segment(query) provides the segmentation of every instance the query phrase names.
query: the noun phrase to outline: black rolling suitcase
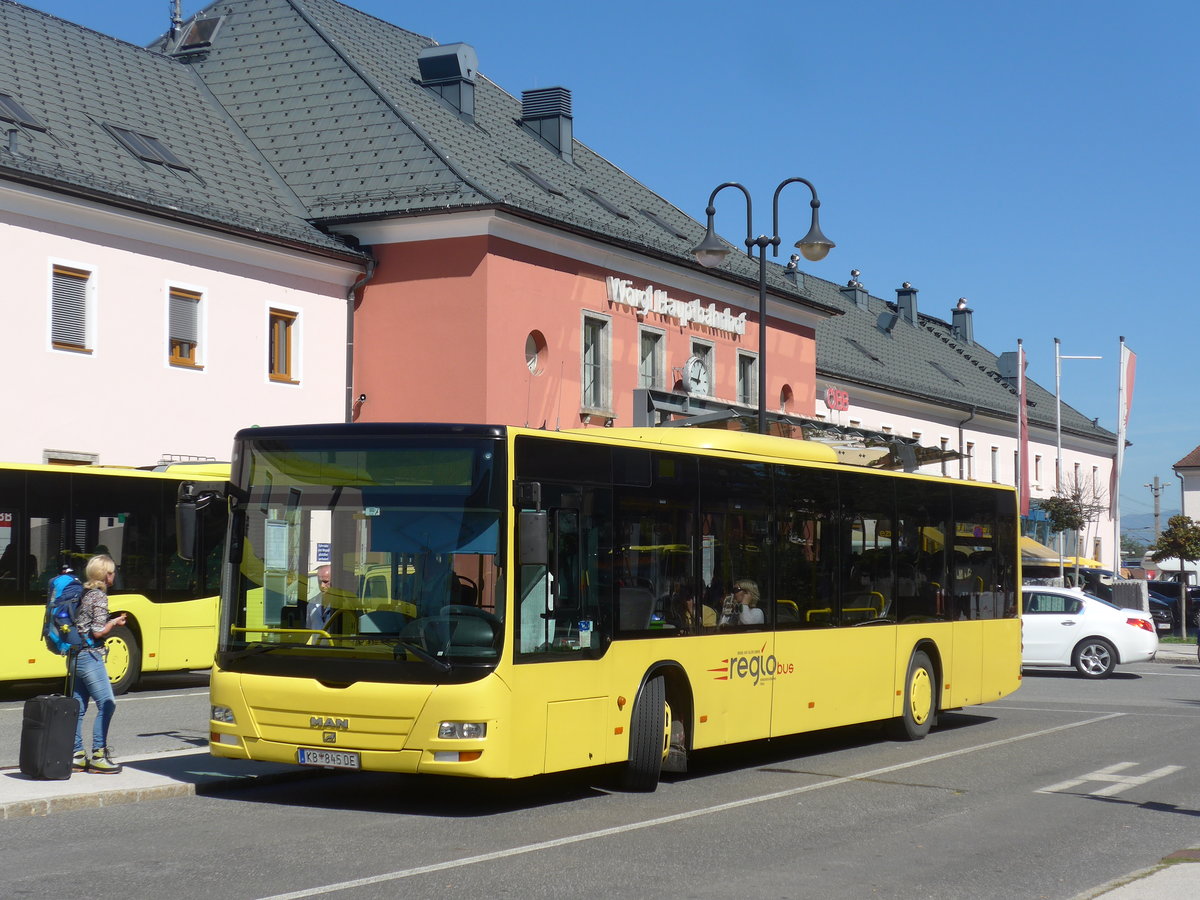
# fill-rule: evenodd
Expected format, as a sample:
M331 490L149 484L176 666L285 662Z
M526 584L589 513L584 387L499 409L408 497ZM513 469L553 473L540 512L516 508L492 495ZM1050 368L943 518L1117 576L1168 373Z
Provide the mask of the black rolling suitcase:
M78 703L70 694L73 688L73 664L68 675L66 688L69 695L43 695L25 701L19 756L19 766L22 773L32 779L65 780L71 777L75 734L78 717Z

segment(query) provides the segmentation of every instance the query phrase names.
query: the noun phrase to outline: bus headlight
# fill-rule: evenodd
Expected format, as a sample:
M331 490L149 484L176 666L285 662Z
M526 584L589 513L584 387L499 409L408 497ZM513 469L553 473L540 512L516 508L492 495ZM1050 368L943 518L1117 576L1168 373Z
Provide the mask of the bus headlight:
M480 739L486 737L487 725L483 722L458 722L444 721L439 724L438 735L439 739Z
M217 705L211 705L210 719L217 722L234 725L236 722L233 712L229 707Z

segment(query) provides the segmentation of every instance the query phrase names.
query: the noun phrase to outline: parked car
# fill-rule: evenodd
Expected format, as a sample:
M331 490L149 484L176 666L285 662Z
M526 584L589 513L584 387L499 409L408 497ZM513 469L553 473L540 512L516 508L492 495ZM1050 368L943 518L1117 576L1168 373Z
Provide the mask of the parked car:
M1076 589L1028 585L1022 587L1022 665L1073 667L1084 677L1094 679L1109 677L1117 665L1153 660L1158 650L1158 637L1155 622L1148 613L1122 608Z
M1180 595L1180 586L1177 580L1147 580L1147 586L1152 596L1156 596L1169 604L1176 622L1178 622L1178 610ZM1188 587L1187 592L1191 626L1200 628L1200 587Z
M1158 633L1170 633L1174 630L1176 621L1174 608L1176 604L1172 604L1151 591L1148 598L1151 616L1154 620Z

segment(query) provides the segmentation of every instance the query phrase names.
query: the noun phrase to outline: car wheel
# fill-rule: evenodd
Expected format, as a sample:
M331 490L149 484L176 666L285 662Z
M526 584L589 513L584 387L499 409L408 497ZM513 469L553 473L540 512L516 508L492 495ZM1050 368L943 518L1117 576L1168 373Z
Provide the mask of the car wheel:
M1112 644L1101 638L1089 638L1077 645L1072 655L1072 664L1083 677L1095 679L1107 678L1115 668L1116 660L1116 651Z

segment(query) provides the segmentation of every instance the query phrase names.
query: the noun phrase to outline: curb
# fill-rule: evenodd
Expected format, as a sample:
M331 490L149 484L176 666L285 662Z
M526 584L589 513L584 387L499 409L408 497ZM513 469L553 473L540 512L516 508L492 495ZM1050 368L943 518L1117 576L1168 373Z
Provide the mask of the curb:
M213 795L240 789L335 774L323 769L288 768L253 772L213 772L212 759L206 754L182 754L188 759L203 758L205 771L199 772L183 771L161 784L102 787L110 780L119 782L121 775L100 775L74 774L84 788L73 792L61 786L70 782L23 780L19 782L25 788L50 790L55 795L20 798L6 802L0 799L0 821L127 804L151 800L191 796ZM136 763L170 758L172 753L126 761L126 768ZM18 767L0 768L0 776L20 777ZM101 783L86 779L105 779Z

